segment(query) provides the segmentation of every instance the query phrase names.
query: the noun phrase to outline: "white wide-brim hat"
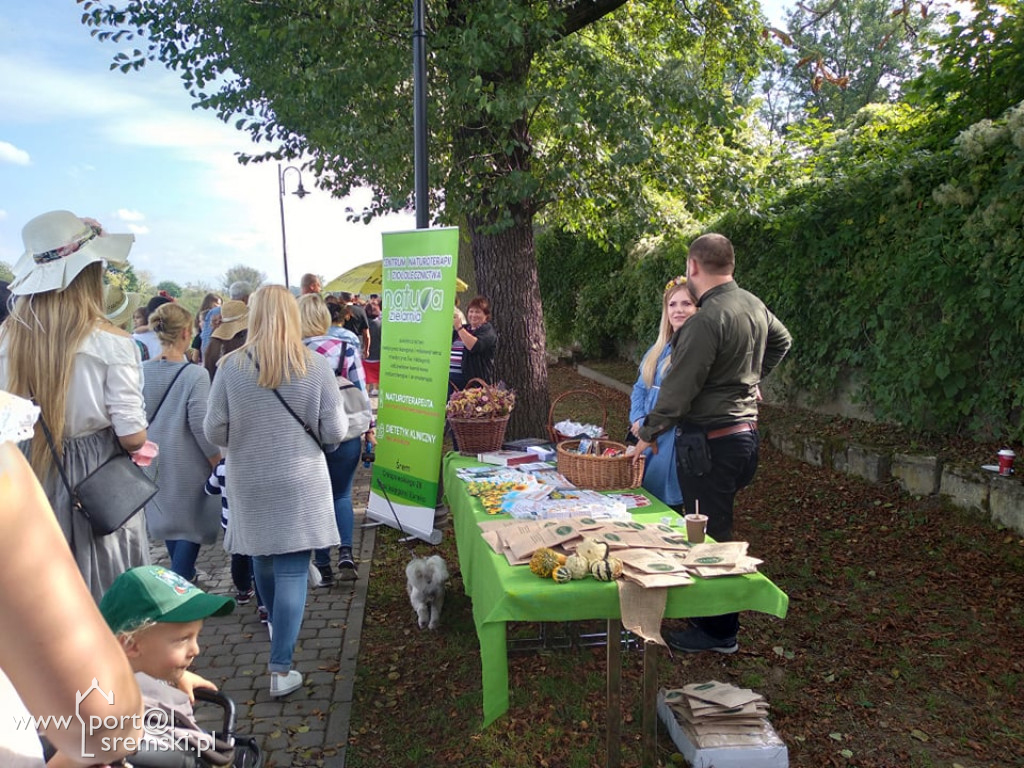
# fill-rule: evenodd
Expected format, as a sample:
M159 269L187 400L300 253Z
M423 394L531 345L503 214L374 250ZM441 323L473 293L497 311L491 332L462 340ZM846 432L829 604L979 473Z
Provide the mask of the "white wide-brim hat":
M25 251L13 268L14 278L10 285L11 293L19 296L66 289L86 266L99 261L118 265L126 263L135 236L130 234L111 234L104 232L98 223L91 219L83 219L68 211L52 211L33 218L23 227L22 234Z

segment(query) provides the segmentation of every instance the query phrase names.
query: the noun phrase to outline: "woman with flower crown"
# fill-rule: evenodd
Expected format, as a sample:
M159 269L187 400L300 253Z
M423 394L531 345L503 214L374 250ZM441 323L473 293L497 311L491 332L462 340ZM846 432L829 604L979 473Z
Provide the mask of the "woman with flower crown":
M0 328L0 387L22 397L34 399L42 411L27 453L32 467L43 486L86 583L97 602L116 577L129 568L148 563L148 547L143 514L137 514L114 533L96 536L84 515L73 510L70 494L54 464L54 452L62 465L71 488L120 451L136 452L147 442L147 428L142 391L140 353L132 338L105 318L103 278L105 263L125 263L135 236L126 234L107 234L95 220L80 218L69 211L53 211L34 218L22 230L25 252L15 266L10 292L17 297L9 317ZM51 435L53 450L41 426L44 422Z
M657 401L662 379L671 362L672 338L685 322L696 313L697 307L686 285L686 276L679 276L668 282L663 293L662 310L657 339L640 363L638 378L632 390L630 416L631 432L635 437L645 418ZM683 501L676 470L674 430L667 430L657 438L657 453L647 452L642 486L678 513L682 510Z

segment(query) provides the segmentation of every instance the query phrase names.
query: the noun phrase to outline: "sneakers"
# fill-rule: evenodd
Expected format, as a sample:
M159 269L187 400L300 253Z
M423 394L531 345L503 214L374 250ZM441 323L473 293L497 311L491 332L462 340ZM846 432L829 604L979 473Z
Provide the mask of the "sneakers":
M731 654L737 652L738 644L735 636L728 638L719 639L711 636L698 627L691 625L684 630L665 633L664 638L671 649L687 653L694 653L706 651L711 651L726 654Z
M329 563L328 564L322 565L317 564L316 566L321 576L321 584L318 586L325 587L329 587L333 585L335 580L333 571Z
M265 606L261 605L257 606L257 611L260 622L264 624L268 624L269 620L269 613Z
M346 547L342 546L339 550L339 556L338 565L339 569L355 569L355 564L352 553L351 547Z
M290 670L287 674L275 673L271 673L270 690L271 697L281 697L290 694L302 686L303 678L301 674L296 670Z
M235 600L238 605L247 605L254 595L254 590L250 588L246 590L237 590L234 597Z

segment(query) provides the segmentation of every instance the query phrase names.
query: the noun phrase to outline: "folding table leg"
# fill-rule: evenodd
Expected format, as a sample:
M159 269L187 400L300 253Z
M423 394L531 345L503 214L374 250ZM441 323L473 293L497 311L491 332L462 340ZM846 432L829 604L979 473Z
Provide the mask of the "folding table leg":
M606 764L607 768L621 768L621 676L622 672L621 661L621 641L622 627L620 619L614 618L607 621L607 641L606 645L607 661L607 740L606 749L607 753Z
M656 711L657 691L657 668L660 646L656 643L645 640L643 654L642 727L642 753L641 764L642 768L656 768L657 760L656 750L657 740L657 715Z

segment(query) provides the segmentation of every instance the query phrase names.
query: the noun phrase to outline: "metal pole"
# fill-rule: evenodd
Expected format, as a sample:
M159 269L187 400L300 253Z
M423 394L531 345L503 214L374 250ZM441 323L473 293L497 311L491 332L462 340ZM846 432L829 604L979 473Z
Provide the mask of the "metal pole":
M417 229L429 228L428 167L426 77L426 35L424 27L425 19L425 0L414 0L413 29L414 107L414 184L416 223Z
M279 199L281 226L282 252L284 271L285 288L290 288L288 270L288 264L286 242L284 208L283 204L285 191L284 184L284 177L281 164L278 164L279 186Z

